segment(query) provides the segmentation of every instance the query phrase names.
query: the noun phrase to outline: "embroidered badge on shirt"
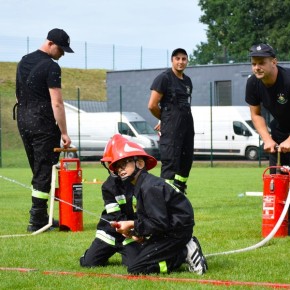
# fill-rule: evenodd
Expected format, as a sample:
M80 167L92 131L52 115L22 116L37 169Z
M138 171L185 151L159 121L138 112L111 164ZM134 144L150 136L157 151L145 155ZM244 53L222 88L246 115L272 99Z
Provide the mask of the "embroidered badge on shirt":
M281 93L277 95L278 99L277 97L277 102L280 104L286 104L288 101L287 97L285 97L283 93Z
M190 86L186 86L186 93L189 94L190 94Z

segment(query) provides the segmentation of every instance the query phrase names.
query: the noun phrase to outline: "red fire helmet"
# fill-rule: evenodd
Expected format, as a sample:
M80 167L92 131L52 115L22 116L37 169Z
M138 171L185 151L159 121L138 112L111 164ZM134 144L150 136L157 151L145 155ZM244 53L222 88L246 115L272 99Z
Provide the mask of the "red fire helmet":
M105 162L111 162L112 160L112 139L110 139L106 145L105 149L104 150L103 156L100 160L100 161Z
M114 170L114 164L118 161L125 158L139 156L144 158L146 170L149 170L153 168L157 165L157 160L152 156L146 153L142 147L135 143L128 140L121 135L117 134L112 137L112 151L111 149L112 154L112 158L111 163L109 167L110 170Z

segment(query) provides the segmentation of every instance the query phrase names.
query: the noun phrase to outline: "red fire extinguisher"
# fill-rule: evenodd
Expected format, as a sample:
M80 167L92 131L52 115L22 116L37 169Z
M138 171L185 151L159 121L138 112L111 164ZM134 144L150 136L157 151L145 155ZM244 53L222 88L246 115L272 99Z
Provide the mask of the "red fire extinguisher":
M56 192L59 200L59 226L60 230L70 230L74 232L83 230L83 214L82 207L83 209L82 198L82 171L80 167L80 160L77 158L62 158L60 161L60 168L58 172L58 184L59 186Z
M264 187L263 192L263 202L262 225L262 236L266 238L275 226L284 208L286 201L289 189L289 174L281 174L280 170L281 166L273 166L266 169L263 174ZM287 213L281 225L274 236L275 237L283 237L288 235L288 215ZM265 174L270 168L274 168L278 169L276 174Z

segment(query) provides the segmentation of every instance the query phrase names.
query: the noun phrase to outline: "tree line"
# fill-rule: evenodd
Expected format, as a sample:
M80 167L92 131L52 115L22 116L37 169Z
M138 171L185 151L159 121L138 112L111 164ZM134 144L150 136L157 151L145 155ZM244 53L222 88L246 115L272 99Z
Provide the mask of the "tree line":
M189 60L189 65L204 64L233 63L249 61L249 49L253 44L264 43L270 44L275 50L279 60L289 61L290 11L290 0L199 0L199 5L203 13L200 18L200 22L207 25L207 42L201 42L190 55Z

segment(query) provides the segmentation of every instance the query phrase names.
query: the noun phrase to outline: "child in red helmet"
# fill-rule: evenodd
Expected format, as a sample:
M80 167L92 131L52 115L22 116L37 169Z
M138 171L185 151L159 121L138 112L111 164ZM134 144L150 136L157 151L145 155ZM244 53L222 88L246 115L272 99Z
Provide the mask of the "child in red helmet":
M116 253L120 253L122 258L122 264L128 266L130 258L135 256L135 252L139 250L140 244L136 243L132 238L126 238L121 234L115 231L110 224L102 219L100 219L97 225L96 236L91 245L80 259L80 265L84 267L88 267L105 266L108 262L110 257L111 257ZM118 176L109 171L108 166L112 159L111 155L112 143L110 139L104 151L103 157L101 161L103 165L109 172L109 176L102 185L102 195L104 203L104 209L101 215L102 218L109 221L115 221L131 219L135 217L133 206L133 192L132 187L125 187L125 185ZM114 140L118 139L117 135Z
M198 241L196 237L192 237L194 222L194 215L192 206L190 202L184 194L163 179L146 172L156 166L157 162L155 158L149 155L138 145L123 138L113 136L112 141L112 161L109 166L110 170L120 177L124 181L129 182L134 185L134 195L137 200L137 218L125 221L119 221L119 227L115 230L127 237L131 237L142 244L141 250L134 258L132 257L128 266L128 272L133 274L168 273L180 267L184 262L188 263L190 271L201 275L205 273L207 269L207 264Z

